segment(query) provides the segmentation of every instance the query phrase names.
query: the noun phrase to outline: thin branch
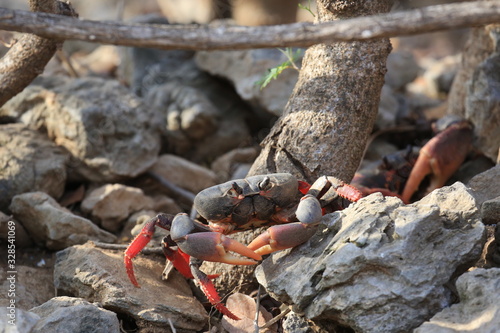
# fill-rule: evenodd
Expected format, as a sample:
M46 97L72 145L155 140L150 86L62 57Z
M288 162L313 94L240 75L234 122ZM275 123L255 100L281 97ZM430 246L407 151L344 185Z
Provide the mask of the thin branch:
M126 24L118 22L103 22L87 20L81 20L45 13L34 13L0 8L0 29L30 33L49 38L84 40L97 43L166 49L204 50L288 47L292 46L305 47L326 42L364 40L426 33L450 29L478 26L500 22L500 0L457 3L426 7L418 9L317 24L307 23L299 23L284 25L256 27L201 25L154 25Z

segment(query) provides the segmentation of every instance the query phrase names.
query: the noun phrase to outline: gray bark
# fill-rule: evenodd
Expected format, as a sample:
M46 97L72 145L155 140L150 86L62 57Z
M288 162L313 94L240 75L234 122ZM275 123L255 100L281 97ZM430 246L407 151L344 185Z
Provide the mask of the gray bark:
M262 174L276 172L289 172L302 179L313 181L321 175L332 175L349 182L354 174L362 157L366 142L371 131L378 111L378 104L386 70L385 63L391 48L388 38L379 40L356 42L343 42L332 44L319 44L307 49L298 81L281 118L277 122L262 143L263 150L251 169L250 174ZM391 10L392 0L366 1L318 1L319 22L323 22L382 13Z
M73 39L105 44L168 49L208 50L267 48L291 46L307 47L319 43L330 43L336 41L369 40L385 37L412 35L450 29L477 26L498 22L500 18L500 0L441 5L372 16L357 17L346 15L352 19L330 22L323 20L321 24L301 23L262 27L178 25L161 26L157 25L126 24L121 22L103 22L88 20L81 20L45 13L36 13L0 8L0 29L5 30L32 33L48 38ZM348 6L356 1L342 1L342 5ZM379 13L368 11L367 15Z

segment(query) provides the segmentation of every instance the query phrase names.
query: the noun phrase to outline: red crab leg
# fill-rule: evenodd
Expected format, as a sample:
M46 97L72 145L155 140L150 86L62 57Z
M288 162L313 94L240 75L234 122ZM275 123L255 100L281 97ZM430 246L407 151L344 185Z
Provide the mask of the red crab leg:
M159 214L148 221L138 235L134 239L125 251L124 258L124 262L127 274L130 280L136 287L140 287L135 276L133 268L132 260L149 242L153 236L156 226L169 230L170 228L173 217L165 214ZM188 278L193 278L189 268L189 256L178 249L176 251L169 248L169 244L163 241L164 252L167 257L181 274Z
M138 235L134 239L128 247L125 252L124 257L124 262L126 269L127 274L130 280L136 287L140 287L136 279L133 268L132 260L149 242L153 236L156 224L156 220L154 218L149 220Z
M299 180L298 183L298 188L301 193L305 195L305 194L309 193L308 192L311 187L311 185L306 182Z
M195 279L199 284L201 289L206 296L209 302L220 312L230 318L234 320L240 320L240 318L233 314L222 302L220 297L217 292L215 287L208 276L199 269L203 261L195 258L191 258L190 261L191 272Z
M167 258L180 273L185 277L189 279L193 279L194 278L191 272L189 265L190 256L186 254L179 249L175 250L171 249L167 244L163 242L162 244L164 253Z

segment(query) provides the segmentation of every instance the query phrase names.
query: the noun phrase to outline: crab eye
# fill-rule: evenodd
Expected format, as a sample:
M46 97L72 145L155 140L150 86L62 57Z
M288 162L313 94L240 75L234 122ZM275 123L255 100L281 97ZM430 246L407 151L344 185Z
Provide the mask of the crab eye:
M266 176L261 182L259 182L258 186L261 191L266 191L272 188L272 185L270 181L270 178Z
M226 195L230 196L231 197L237 197L243 193L243 189L235 182L231 185L233 186L227 191Z

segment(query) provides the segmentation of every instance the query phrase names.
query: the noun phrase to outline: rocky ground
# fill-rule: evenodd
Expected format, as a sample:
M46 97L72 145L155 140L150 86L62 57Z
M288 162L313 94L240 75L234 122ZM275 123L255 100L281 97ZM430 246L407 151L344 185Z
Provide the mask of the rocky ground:
M88 54L75 54L70 58L79 78L69 77L62 64L54 60L43 75L0 109L0 213L1 256L8 258L9 230L15 230L16 260L14 268L0 268L4 291L12 287L9 271L15 270L15 298L5 293L0 294L2 318L8 318L10 299L15 299L17 331L22 332L215 332L253 332L256 284L253 274L239 275L227 265L202 266L207 273L222 273L216 285L227 298L227 306L244 320L237 322L213 313L196 286L174 271L167 280L162 280L165 259L158 251L136 257L134 265L141 289L132 286L123 267L123 250L104 249L101 243L126 244L139 232L142 222L160 212L175 214L190 210L193 196L203 189L224 181L244 177L259 152L258 144L282 110L297 78L297 72L289 69L262 91L255 84L268 69L286 60L278 50L207 52L161 51L100 46ZM279 312L280 304L292 310L279 323L269 326L267 332L494 332L500 325L500 236L497 224L500 219L500 169L497 158L498 140L483 140L446 186L407 206L397 198L372 194L340 212L326 215L319 230L307 244L271 255L256 269L255 276L268 293L262 300L261 326ZM367 151L363 167L410 144L422 143L430 137L429 122L446 114L447 95L461 58L453 53L445 57L432 45L407 52L412 39L394 40L395 50L391 55L374 133L378 133ZM498 105L488 120L497 126L476 127L475 137L495 137L500 120ZM491 87L490 95L471 95L469 101L481 96L494 104L499 78L487 76L476 85ZM159 232L151 245L156 247L163 234ZM159 18L148 17L139 20L161 22ZM2 319L3 330L10 326Z

